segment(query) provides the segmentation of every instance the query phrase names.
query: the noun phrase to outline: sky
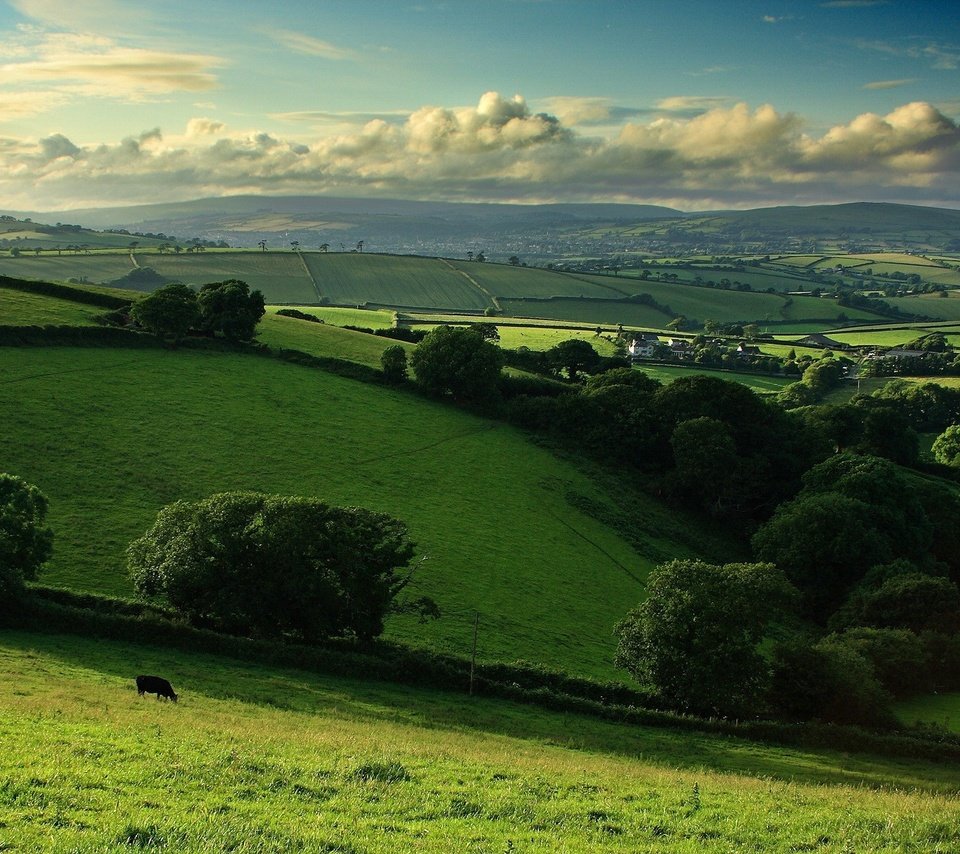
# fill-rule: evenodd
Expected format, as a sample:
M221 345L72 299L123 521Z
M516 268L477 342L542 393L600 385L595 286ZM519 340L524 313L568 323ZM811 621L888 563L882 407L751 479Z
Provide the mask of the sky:
M54 210L173 201L238 194L339 196L498 202L632 202L698 210L859 201L884 201L960 207L960 3L935 0L464 0L190 0L148 4L121 0L0 0L0 210Z

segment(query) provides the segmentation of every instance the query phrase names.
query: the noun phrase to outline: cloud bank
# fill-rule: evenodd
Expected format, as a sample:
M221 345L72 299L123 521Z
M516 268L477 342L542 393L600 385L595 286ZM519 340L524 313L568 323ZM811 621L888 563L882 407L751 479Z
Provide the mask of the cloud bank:
M803 118L768 105L718 104L690 117L682 111L627 122L608 140L585 136L553 114L533 112L523 97L487 92L474 107L422 106L397 123L377 118L344 133L310 139L286 138L260 131L236 132L209 118L196 118L178 135L168 136L155 129L114 143L79 145L59 134L32 141L0 139L0 195L11 208L36 209L172 200L237 193L354 195L425 199L508 201L635 201L664 203L688 209L834 201L877 200L960 205L960 127L928 102L907 103L884 116L866 112L815 136L806 133ZM599 121L609 116L610 104L555 100L566 120ZM669 107L689 106L679 98Z

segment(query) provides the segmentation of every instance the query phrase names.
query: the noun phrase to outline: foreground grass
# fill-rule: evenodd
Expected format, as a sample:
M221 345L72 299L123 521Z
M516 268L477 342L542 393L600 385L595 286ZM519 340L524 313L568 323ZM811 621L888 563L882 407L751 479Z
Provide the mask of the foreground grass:
M221 659L76 638L0 632L0 738L17 749L0 752L0 844L18 851L120 851L138 848L173 851L480 852L526 851L701 852L707 851L948 852L960 846L960 812L954 768L772 748L747 742L623 726L486 700L260 668ZM182 694L178 705L137 697L132 678L139 672L163 672Z
M445 616L423 627L410 618L394 618L388 636L469 655L476 612L480 613L479 656L488 660L525 658L582 674L614 678L612 626L644 596L643 578L656 561L701 553L704 535L647 497L620 501L619 487L602 487L571 464L530 443L518 430L413 396L261 357L199 352L46 347L0 350L0 467L38 485L50 500L50 523L55 532L54 558L42 574L43 582L105 593L130 594L124 568L124 548L150 525L161 507L177 499L195 500L219 491L246 489L318 497L333 504L365 506L404 519L425 561L410 590L436 598ZM572 507L569 496L584 496L616 517L628 513L632 546L616 529Z

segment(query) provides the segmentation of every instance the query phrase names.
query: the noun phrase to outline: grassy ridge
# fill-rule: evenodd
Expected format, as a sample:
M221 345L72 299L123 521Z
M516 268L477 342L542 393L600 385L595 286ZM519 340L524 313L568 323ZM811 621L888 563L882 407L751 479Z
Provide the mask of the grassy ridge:
M78 303L70 300L54 298L50 296L14 290L0 286L0 325L89 325L93 323L93 318L105 312L106 308Z
M98 851L150 847L180 850L395 852L399 851L679 851L949 851L960 842L954 768L767 747L763 745L611 724L492 701L260 668L202 655L165 652L109 642L5 632L0 635L0 735L18 749L0 754L0 812L4 842L20 849ZM137 697L132 679L137 672L163 672L182 695L178 705Z
M180 498L194 499L222 490L247 489L317 496L336 504L359 504L404 518L427 561L418 573L416 590L436 597L446 616L423 628L401 617L390 622L389 636L463 653L469 649L475 611L481 611L480 655L488 660L525 658L586 675L613 677L611 626L643 596L642 579L654 561L693 552L691 531L648 498L613 499L570 465L531 445L517 431L421 399L260 357L209 353L55 348L0 349L0 409L11 414L1 422L0 467L37 484L51 499L51 523L56 533L55 556L43 578L50 583L114 593L129 591L123 572L123 548L149 525L160 506ZM629 512L641 557L610 527L570 507L568 492L588 496L613 514Z

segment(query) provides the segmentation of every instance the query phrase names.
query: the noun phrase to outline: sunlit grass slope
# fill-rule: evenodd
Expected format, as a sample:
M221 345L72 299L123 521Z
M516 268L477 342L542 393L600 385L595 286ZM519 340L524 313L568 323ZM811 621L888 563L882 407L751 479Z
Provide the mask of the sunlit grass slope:
M303 851L385 854L396 852L689 852L948 852L960 845L960 805L954 792L954 768L780 749L739 741L618 725L486 700L261 668L217 658L73 638L0 632L0 739L17 748L0 751L0 841L8 848L27 851ZM177 705L137 696L132 678L139 672L162 672L182 695Z
M105 312L106 308L83 304L63 299L0 287L0 325L91 325L94 317Z
M409 395L262 357L213 353L54 348L0 348L0 471L13 472L38 485L50 499L50 522L56 533L55 556L42 578L49 583L113 593L129 593L123 558L125 546L146 529L162 506L177 499L196 499L218 491L244 489L317 496L335 504L367 506L405 519L426 561L418 571L416 589L437 599L445 616L424 627L395 618L389 625L388 635L463 653L469 651L475 611L480 613L479 654L486 659L529 659L587 674L612 676L612 626L643 597L642 579L655 561L690 552L701 536L650 500L604 493L574 467L533 444L512 428ZM614 512L631 511L642 557L611 528L571 507L568 495L586 495Z
M265 314L257 328L257 340L274 348L298 350L317 356L334 357L378 368L383 351L387 348L398 344L409 351L413 351L413 345L383 337L343 329L328 323L320 324L295 318L277 315L272 309Z

